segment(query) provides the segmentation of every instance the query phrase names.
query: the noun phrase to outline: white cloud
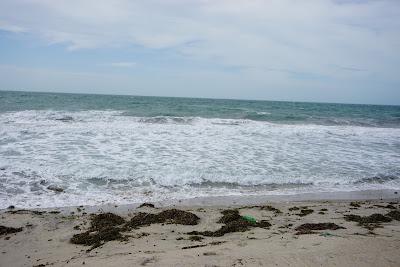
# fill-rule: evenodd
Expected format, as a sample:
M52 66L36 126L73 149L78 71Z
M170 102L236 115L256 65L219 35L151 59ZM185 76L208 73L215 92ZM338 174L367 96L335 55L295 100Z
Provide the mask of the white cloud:
M156 0L139 1L119 0L1 0L0 5L0 25L16 25L43 39L48 44L64 44L70 50L89 49L101 47L116 47L139 46L151 50L168 49L193 61L221 67L235 67L243 69L242 75L266 82L266 78L276 80L277 85L291 83L294 87L298 81L297 77L327 77L337 82L337 86L352 82L361 86L360 80L372 77L398 83L398 73L400 57L400 0L365 1L343 0ZM274 72L273 78L269 73Z
M16 33L22 33L28 31L25 28L17 26L18 25L13 25L6 22L0 21L0 30Z

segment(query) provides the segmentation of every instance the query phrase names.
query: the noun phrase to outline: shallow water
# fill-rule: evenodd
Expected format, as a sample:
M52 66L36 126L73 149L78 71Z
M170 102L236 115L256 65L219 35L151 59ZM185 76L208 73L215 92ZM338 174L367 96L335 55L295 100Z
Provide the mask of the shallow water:
M0 92L0 207L11 205L23 207L43 207L109 203L126 203L148 201L160 201L171 198L182 199L200 196L256 195L276 195L301 193L385 189L400 189L400 106L349 105L282 102L119 96L32 93L21 92ZM46 188L50 185L56 185L65 189L65 193L56 193Z

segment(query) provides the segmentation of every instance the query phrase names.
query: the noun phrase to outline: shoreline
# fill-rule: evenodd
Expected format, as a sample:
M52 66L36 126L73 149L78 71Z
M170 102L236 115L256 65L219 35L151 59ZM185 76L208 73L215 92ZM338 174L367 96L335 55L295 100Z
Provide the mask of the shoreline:
M244 198L235 202L231 198L182 201L148 204L140 207L136 204L124 205L86 206L28 210L0 210L1 226L20 228L17 232L0 235L0 266L182 266L355 266L399 266L400 260L400 199L394 192L384 192L364 192L360 194L338 194L330 193L317 200L317 194L298 196L284 199ZM250 218L248 222L243 222L243 218ZM100 218L107 219L103 221L95 221ZM95 226L105 224L106 228Z
M388 189L380 190L339 191L335 192L299 193L300 194L277 195L245 195L196 197L192 198L175 200L150 202L160 207L166 207L175 206L179 207L198 206L206 206L210 207L217 206L222 207L226 206L245 205L255 205L270 202L268 203L308 202L315 201L319 202L326 201L355 201L376 200L395 201L400 198L400 190ZM51 210L57 210L65 213L75 209L78 207L85 207L88 211L93 212L100 210L107 212L115 210L116 207L123 212L137 207L144 202L133 202L128 204L109 203L96 205L80 205L53 207L45 207L27 208L15 206L15 209L34 210L46 211ZM7 208L2 208L0 212L7 211Z

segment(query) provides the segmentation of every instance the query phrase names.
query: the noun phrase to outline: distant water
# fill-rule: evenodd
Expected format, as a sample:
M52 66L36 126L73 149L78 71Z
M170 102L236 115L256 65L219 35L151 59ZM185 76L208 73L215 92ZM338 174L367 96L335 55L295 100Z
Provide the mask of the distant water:
M0 92L0 208L15 205L21 207L43 207L109 203L127 203L147 201L160 201L171 198L180 199L203 196L280 194L375 189L400 189L400 106L355 105L288 102L121 96L12 92ZM48 189L50 185L63 187L66 193L58 194Z

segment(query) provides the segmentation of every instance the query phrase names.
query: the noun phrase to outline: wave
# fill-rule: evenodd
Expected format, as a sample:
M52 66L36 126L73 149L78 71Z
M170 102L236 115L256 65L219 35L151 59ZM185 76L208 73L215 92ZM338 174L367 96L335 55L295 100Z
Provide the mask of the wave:
M377 175L375 176L362 178L354 182L354 184L381 184L388 183L388 182L400 180L400 176L394 175Z
M195 118L189 117L179 117L161 116L158 116L154 117L147 117L137 118L137 121L141 123L161 124L192 124L195 120Z
M391 119L381 120L363 118L331 117L324 117L312 116L301 114L294 114L276 113L261 111L252 112L248 111L238 114L221 114L219 117L218 113L205 115L199 114L196 116L178 116L167 113L163 114L141 116L130 111L108 110L94 110L76 111L54 110L26 110L24 111L6 112L0 113L0 119L2 123L11 123L16 122L25 123L53 121L63 123L80 123L97 121L102 122L122 121L149 124L173 124L190 125L207 122L216 125L239 125L257 122L281 125L307 125L360 127L375 128L400 128L399 119Z
M61 116L63 117L55 118L55 120L65 122L70 122L74 121L74 118L71 116Z
M314 185L314 183L310 182L290 182L284 183L286 182L280 183L259 183L251 184L247 183L231 182L227 182L213 181L208 180L198 183L190 183L189 186L201 188L225 188L236 189L245 188L249 189L252 188L256 188L259 190L272 190L282 188L297 188L308 187Z

